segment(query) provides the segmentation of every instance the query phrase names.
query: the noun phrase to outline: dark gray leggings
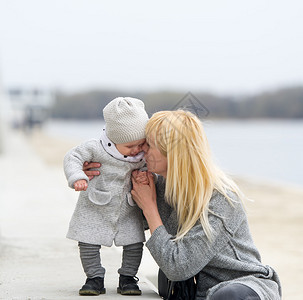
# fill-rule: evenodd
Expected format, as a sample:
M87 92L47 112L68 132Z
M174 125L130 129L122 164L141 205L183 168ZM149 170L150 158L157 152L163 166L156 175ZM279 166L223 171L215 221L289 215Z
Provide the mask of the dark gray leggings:
M210 300L261 300L260 298L254 290L247 286L243 284L233 283L235 284L230 284L223 287L218 290L211 296Z
M80 242L78 243L82 265L85 273L88 278L100 277L104 277L105 273L105 269L101 263L100 251L101 245L94 245ZM134 244L123 246L122 262L121 268L119 268L118 273L123 275L134 276L136 275L141 261L143 249L143 243L138 243Z

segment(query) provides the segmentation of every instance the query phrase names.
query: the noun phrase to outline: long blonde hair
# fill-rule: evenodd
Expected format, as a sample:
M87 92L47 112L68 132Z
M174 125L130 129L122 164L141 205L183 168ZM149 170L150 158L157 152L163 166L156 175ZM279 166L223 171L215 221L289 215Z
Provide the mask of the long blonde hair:
M241 193L236 184L222 171L217 167L212 158L208 141L201 122L196 116L187 111L178 110L176 111L161 111L154 114L149 121L146 128L146 136L148 141L151 137L156 146L163 155L167 157L167 171L165 195L166 200L170 205L176 209L178 218L178 231L175 240L181 239L199 220L207 237L211 240L212 232L208 217L209 211L209 202L215 189L224 195L228 200L232 202L228 192L233 190L239 197Z

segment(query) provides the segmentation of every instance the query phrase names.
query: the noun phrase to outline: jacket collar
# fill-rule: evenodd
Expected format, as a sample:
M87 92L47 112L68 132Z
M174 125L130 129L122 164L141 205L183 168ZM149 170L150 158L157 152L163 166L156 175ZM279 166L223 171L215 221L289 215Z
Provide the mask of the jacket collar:
M114 143L107 137L105 129L105 127L102 131L101 138L100 136L100 141L106 152L115 158L123 161L136 163L144 160L144 153L143 151L139 153L135 156L126 156L120 153L117 149Z

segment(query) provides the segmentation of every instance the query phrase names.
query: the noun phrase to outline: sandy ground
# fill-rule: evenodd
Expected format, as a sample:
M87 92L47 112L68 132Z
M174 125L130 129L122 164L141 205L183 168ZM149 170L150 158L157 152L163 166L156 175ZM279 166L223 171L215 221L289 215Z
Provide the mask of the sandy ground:
M251 230L256 244L262 256L263 263L270 265L275 268L279 275L282 283L283 295L283 299L296 300L302 299L303 265L303 188L288 185L258 181L258 179L239 178L235 178L245 195L254 201L246 201L247 212ZM32 148L38 156L42 158L44 163L52 169L58 169L62 167L62 159L67 150L80 142L78 141L65 140L46 136L41 132L37 131L28 138ZM156 271L156 267L148 257L145 265L144 270L151 281L155 281L154 271ZM48 252L53 250L44 240ZM63 263L64 259L58 258L57 264ZM2 247L2 254L5 250L5 241ZM24 243L31 243L28 238ZM150 263L153 267L145 267ZM76 272L81 272L79 266ZM75 203L69 203L70 207ZM66 212L58 212L62 215ZM18 249L18 243L14 246ZM75 266L70 267L74 270Z

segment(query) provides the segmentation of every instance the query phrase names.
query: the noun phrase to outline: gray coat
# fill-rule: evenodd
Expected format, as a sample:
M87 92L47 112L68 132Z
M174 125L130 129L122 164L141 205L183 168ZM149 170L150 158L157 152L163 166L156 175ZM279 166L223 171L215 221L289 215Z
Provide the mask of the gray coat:
M164 201L165 180L160 176L156 185L158 208L164 225L156 229L146 244L156 262L170 280L177 281L185 280L195 275L197 279L197 288L196 299L208 299L216 290L225 285L232 282L240 283L250 287L259 295L262 300L270 300L281 299L281 288L278 276L272 267L262 264L259 253L253 242L249 229L246 215L241 204L233 193L232 196L236 201L232 207L224 196L215 190L210 203L210 209L216 214L209 214L209 221L213 231L213 241L211 245L202 228L201 224L197 224L185 235L183 239L176 242L171 240L177 231L177 219L176 212Z
M114 240L116 246L132 244L145 241L141 211L136 205L132 204L131 193L131 172L144 166L144 161L136 162L126 162L113 157L105 151L100 141L95 139L86 142L74 148L67 153L64 159L64 170L69 186L73 188L74 182L83 178L89 182L87 191L80 191L79 198L69 226L67 237L81 242L99 245L111 246ZM89 181L82 169L84 161L91 161L101 163L100 174Z

